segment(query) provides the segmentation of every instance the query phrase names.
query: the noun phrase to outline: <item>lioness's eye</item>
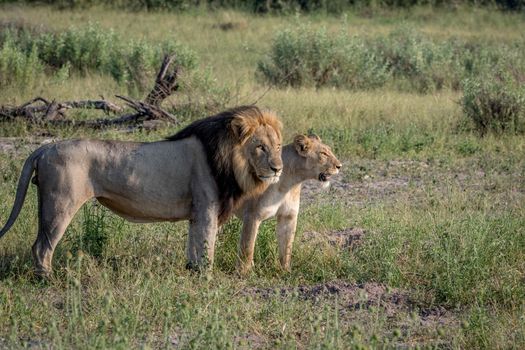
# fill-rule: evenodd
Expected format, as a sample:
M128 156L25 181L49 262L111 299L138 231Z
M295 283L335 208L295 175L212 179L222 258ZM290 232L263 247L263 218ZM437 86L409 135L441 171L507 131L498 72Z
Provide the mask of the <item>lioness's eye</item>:
M256 148L260 150L264 150L264 146L262 145L258 145Z

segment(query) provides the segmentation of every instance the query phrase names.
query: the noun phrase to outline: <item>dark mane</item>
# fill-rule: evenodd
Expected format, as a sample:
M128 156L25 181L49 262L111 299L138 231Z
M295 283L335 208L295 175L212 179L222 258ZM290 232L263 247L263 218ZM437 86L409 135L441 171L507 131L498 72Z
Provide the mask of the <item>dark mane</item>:
M221 207L219 217L219 224L223 223L229 218L237 203L242 196L243 192L235 177L233 166L233 151L231 145L229 154L221 154L222 145L226 142L234 138L230 125L234 117L239 115L262 116L262 114L258 107L254 106L240 106L203 119L197 120L175 134L166 138L169 141L175 141L194 136L199 139L203 146L207 155L207 160L217 185L219 193L219 199Z

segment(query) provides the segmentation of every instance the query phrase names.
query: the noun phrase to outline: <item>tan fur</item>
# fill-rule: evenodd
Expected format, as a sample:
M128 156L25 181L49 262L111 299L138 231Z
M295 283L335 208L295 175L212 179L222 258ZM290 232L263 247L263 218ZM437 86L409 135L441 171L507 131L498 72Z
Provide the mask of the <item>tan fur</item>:
M239 247L239 261L238 266L240 274L246 274L252 268L255 242L260 222L277 215L277 228L276 232L278 240L280 261L282 268L286 270L290 270L291 251L295 233L300 202L301 185L305 180L316 179L325 183L329 180L330 176L337 174L342 165L333 154L330 148L326 145L315 135L297 135L293 143L284 147L282 157L284 165L283 173L278 183L271 185L262 194L246 200L236 213L243 221L243 224Z
M198 121L173 136L173 140L145 143L87 140L65 141L43 147L35 151L25 162L19 182L14 206L6 225L0 232L0 238L9 230L19 214L32 173L36 170L35 182L38 186L39 202L39 229L33 252L37 275L48 275L51 271L51 263L54 250L74 215L85 202L93 198L117 214L133 222L148 222L190 220L188 240L188 260L191 267L207 265L213 262L215 240L224 201L235 201L258 192L277 181L282 169L280 142L280 124L274 115L253 116L249 113L239 113L233 117L228 112ZM216 166L210 159L219 159L223 170L241 180L241 190L229 192L220 185L221 178L214 173ZM220 147L210 150L211 156L198 134L193 133L191 127L198 131L203 128L224 133ZM256 107L243 107L234 112L252 109ZM227 176L226 186L235 185Z

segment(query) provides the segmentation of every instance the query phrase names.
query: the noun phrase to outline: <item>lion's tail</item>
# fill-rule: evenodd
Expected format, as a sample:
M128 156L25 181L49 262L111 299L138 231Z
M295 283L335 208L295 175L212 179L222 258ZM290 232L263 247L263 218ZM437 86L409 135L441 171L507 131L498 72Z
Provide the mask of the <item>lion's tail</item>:
M12 210L8 219L4 227L0 231L0 238L2 238L5 233L7 233L17 218L20 212L25 199L25 198L30 180L33 173L36 168L37 161L43 152L47 147L44 146L39 148L30 155L25 162L19 180L16 193L15 201Z

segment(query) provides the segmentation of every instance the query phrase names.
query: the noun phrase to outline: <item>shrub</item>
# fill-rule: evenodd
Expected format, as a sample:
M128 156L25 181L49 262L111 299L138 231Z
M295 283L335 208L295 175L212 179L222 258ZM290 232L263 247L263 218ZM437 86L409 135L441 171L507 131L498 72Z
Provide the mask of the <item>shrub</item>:
M97 72L110 75L117 81L126 85L130 91L142 92L150 88L157 70L165 54L177 52L177 63L185 70L193 70L196 66L197 62L195 54L187 48L172 41L168 41L158 44L153 44L143 41L125 41L111 30L106 30L94 24L81 28L72 28L61 33L49 32L37 32L29 28L8 26L0 34L0 45L8 45L11 51L15 50L19 57L16 64L30 67L38 62L39 67L46 66L50 69L56 71L67 69L83 74L90 72ZM20 73L4 83L9 84L13 81L19 81ZM22 61L22 55L24 60L29 62Z
M39 55L42 60L52 67L59 68L66 64L70 64L72 68L84 73L89 70L102 70L108 66L113 51L122 51L119 47L119 38L111 31L105 31L93 25L81 29L75 28L59 33L46 33L30 39L28 44L36 44L39 49Z
M185 69L193 69L196 64L196 57L193 52L175 43L165 42L158 45L153 45L144 41L132 42L125 42L111 30L107 31L93 25L89 25L85 28L79 29L74 28L60 34L44 35L38 38L37 42L40 49L40 56L43 61L52 66L58 68L69 63L73 69L82 73L93 71L109 74L120 83L124 83L132 90L144 91L152 83L155 72L159 67L164 55L173 52L177 53L177 63Z
M363 38L342 33L338 35L330 36L323 30L309 30L304 27L298 30L286 30L278 33L273 43L269 55L259 61L257 72L262 79L274 85L295 87L302 86L330 86L351 89L367 89L390 85L397 89L426 93L445 88L459 90L463 79L490 71L494 65L506 62L507 67L525 66L523 57L525 45L521 42L510 45L484 45L452 39L440 42L436 42L410 28L403 27L387 35L374 38Z
M445 88L458 89L461 81L456 76L462 75L463 67L462 58L470 48L468 44L455 40L449 40L442 42L436 42L409 27L403 27L394 31L387 36L370 41L369 45L375 53L374 57L386 66L396 87L403 90L411 90L424 93Z
M14 86L19 89L25 89L35 84L35 82L39 80L43 71L43 66L38 58L36 47L32 47L28 53L23 52L19 49L10 41L5 41L0 46L0 88L4 88L10 86Z
M496 74L473 78L466 79L464 83L463 93L464 93L461 103L465 116L472 122L476 130L483 135L490 131L498 133L506 132L517 133L525 133L525 85L507 72L501 71Z
M197 58L193 51L175 42L166 41L158 45L153 45L144 41L134 41L126 44L119 50L111 51L109 65L103 71L109 74L120 83L124 83L133 91L144 91L151 88L156 73L159 68L164 56L174 52L177 54L175 64L179 65L186 71L193 71L197 65Z
M383 85L388 78L389 73L385 64L374 58L374 53L368 49L366 41L356 37L349 38L342 34L336 37L331 37L327 35L325 30L314 31L303 27L297 31L286 30L278 33L275 39L269 57L258 62L258 71L262 78L275 85L306 86L332 86L353 88L357 89L374 87Z

